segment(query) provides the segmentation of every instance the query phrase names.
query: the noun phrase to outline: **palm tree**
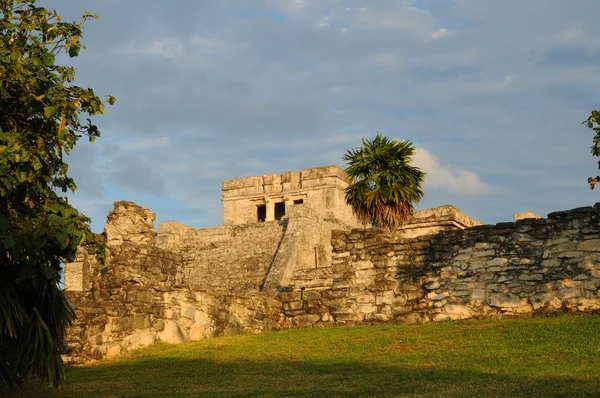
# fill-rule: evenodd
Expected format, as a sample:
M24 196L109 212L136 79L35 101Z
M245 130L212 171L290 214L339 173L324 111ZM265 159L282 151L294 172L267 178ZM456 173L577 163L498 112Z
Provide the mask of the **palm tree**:
M345 198L360 222L377 227L383 227L391 230L400 226L414 211L413 203L418 203L424 195L421 186L424 179L425 173L418 168L410 165L415 150L411 141L402 141L385 137L378 132L374 140L363 139L360 147L349 149L342 159L348 163L346 172L352 181L345 191Z

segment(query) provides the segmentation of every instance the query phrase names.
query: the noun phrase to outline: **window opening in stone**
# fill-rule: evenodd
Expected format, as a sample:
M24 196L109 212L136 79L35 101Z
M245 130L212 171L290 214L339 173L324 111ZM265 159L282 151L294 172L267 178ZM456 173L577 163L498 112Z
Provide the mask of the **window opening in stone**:
M258 222L264 222L266 219L266 205L258 205L257 208L257 218Z
M285 203L283 202L278 202L280 203L275 203L275 214L274 216L275 220L281 220L284 215L285 217Z
M303 201L303 199L296 199L298 200L294 200L293 203L293 204L297 205L295 204L301 204L305 203Z

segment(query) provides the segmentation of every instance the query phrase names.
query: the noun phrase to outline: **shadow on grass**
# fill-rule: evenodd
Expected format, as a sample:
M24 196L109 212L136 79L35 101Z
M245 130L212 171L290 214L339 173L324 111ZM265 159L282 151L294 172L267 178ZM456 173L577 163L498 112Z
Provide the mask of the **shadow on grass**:
M12 396L19 397L168 397L201 396L220 397L245 396L340 396L477 397L517 397L521 396L550 397L587 397L600 396L600 386L598 374L583 374L578 377L542 376L528 377L517 374L508 369L486 373L449 367L443 368L435 365L414 367L404 364L391 364L383 366L379 363L359 362L338 362L290 360L258 361L237 360L233 361L214 361L203 359L162 358L141 359L136 361L108 363L69 371L67 384L57 391L44 387L32 386Z

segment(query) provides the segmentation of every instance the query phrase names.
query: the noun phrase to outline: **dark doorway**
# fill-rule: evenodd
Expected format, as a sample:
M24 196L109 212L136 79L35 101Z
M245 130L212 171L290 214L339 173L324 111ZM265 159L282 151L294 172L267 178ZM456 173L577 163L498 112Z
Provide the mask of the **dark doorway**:
M298 200L294 200L293 203L293 204L297 205L295 204L303 204L303 199L296 199Z
M278 202L280 203L275 203L275 220L281 220L284 215L285 217L285 203L283 202Z
M266 206L264 205L258 205L257 208L257 218L258 222L264 222L266 219Z

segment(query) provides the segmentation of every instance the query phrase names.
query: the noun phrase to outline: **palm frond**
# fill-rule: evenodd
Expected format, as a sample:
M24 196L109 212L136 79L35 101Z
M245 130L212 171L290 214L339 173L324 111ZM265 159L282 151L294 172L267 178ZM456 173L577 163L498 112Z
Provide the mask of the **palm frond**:
M422 185L425 173L417 167L409 165L415 152L412 142L406 141L393 140L378 133L373 140L363 139L361 147L349 149L343 158L348 164L346 171L351 180L351 184L347 187L345 194L346 201L352 208L359 221L364 224L394 229L398 227L411 215L414 210L413 204L419 202L423 196Z

